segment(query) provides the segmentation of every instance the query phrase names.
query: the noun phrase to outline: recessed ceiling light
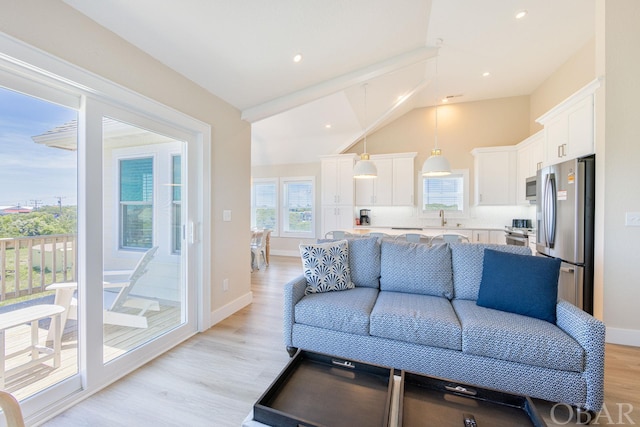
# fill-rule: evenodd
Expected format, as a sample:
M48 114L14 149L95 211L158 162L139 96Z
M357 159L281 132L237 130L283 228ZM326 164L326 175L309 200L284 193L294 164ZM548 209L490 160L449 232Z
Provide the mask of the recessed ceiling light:
M296 53L298 54L294 55L293 60L296 64L297 63L301 62L303 57L301 53Z
M443 103L447 103L448 102L448 98L444 98L440 101Z
M329 129L333 126L329 123L327 123L325 126L326 129Z
M481 75L484 77L489 77L491 75L490 72L485 72Z
M515 18L518 19L523 19L528 13L528 11L526 10L521 10L515 14Z

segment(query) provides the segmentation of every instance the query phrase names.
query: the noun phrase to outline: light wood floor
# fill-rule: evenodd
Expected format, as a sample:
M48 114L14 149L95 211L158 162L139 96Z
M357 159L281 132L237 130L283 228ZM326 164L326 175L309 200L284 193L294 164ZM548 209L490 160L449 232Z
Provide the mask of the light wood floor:
M300 274L301 268L298 258L272 257L270 267L252 273L253 304L206 331L194 337L131 374L44 424L48 427L95 426L240 426L255 402L275 378L288 361L282 338L282 288L284 283ZM605 377L605 405L610 417L602 416L598 425L623 425L640 424L640 348L607 345ZM556 413L559 423L554 423L550 416L552 404L535 400L538 410L550 426L569 425L560 410ZM623 414L633 408L628 418L618 416L621 407Z

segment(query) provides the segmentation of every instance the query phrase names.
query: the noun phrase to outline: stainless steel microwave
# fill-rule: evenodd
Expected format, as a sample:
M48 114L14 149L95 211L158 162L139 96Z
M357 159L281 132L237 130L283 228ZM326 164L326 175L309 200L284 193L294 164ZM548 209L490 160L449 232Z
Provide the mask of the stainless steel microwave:
M537 185L537 177L535 176L531 176L533 177L526 178L525 195L526 200L531 201L529 202L534 202L536 201Z

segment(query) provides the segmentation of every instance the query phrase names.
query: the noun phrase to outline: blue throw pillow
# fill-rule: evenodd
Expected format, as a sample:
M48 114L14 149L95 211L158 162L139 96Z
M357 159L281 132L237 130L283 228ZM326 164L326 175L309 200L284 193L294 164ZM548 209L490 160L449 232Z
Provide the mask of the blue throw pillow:
M559 273L561 261L557 259L515 254L486 249L484 255L482 278L476 303L479 306L515 313L544 320L555 324Z

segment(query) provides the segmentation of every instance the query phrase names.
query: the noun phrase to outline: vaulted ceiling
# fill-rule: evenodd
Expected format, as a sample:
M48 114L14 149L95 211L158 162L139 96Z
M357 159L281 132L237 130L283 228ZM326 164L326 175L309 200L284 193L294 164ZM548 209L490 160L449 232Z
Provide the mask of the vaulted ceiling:
M171 0L63 0L69 5L240 110L243 118L252 124L252 161L253 165L314 162L319 155L339 152L356 142L365 131L372 131L414 108L434 105L437 99L452 95L450 102L464 102L529 94L574 53L594 36L595 0L183 0L179 2ZM524 19L515 19L515 13L527 10ZM299 53L303 59L296 63L292 58Z

